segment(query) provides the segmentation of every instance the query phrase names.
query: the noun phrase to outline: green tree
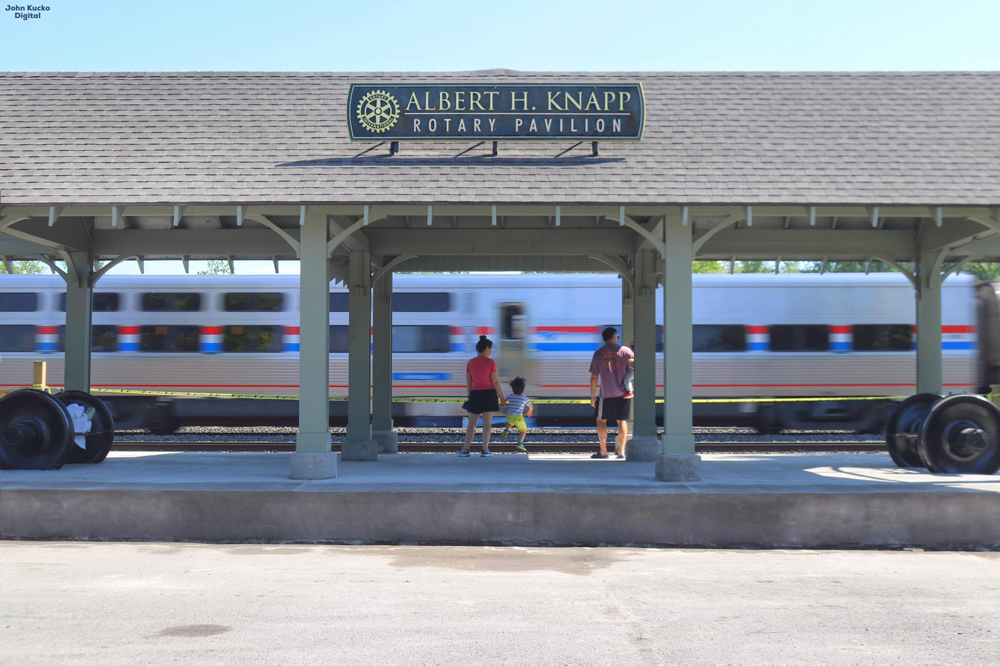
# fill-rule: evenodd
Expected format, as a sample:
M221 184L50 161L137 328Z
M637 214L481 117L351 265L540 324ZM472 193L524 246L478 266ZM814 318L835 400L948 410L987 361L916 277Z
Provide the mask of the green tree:
M775 273L775 261L738 261L736 264L736 273ZM799 262L789 261L781 261L779 264L779 273L801 273L802 269Z
M826 272L839 273L848 273L865 272L866 268L867 262L857 261L831 261L827 263ZM869 272L892 272L896 270L887 264L879 261L873 261L869 268ZM802 272L811 273L817 273L821 271L822 267L822 262L812 261L807 262L803 262Z
M734 268L736 273L754 273L771 274L775 272L775 261L737 261ZM730 269L729 262L721 261L693 261L692 266L692 272L697 274L714 273L728 273ZM783 261L780 264L780 273L797 273L804 272L801 262Z
M975 276L980 281L1000 281L1000 262L969 262L962 270Z
M35 261L13 261L11 264L13 274L42 274L46 271L46 267L41 262ZM6 274L8 271L5 263L0 262L0 274Z
M774 273L773 266L767 265L771 262L757 261L740 261L736 263L736 272L743 273Z
M967 264L962 268L962 272L974 275L978 281L995 281L1000 280L1000 262L972 262ZM849 273L866 272L866 262L852 261L832 261L827 263L826 272ZM869 269L871 273L884 272L895 272L896 268L879 261L873 261ZM801 272L815 273L821 270L821 262L804 262ZM912 262L901 262L901 265L912 271ZM945 264L945 268L949 268L952 264Z
M692 261L692 273L698 274L713 273L723 273L728 272L728 266L722 262L716 261Z
M216 275L229 274L231 273L230 269L229 262L225 260L209 260L205 269L198 271L197 275Z

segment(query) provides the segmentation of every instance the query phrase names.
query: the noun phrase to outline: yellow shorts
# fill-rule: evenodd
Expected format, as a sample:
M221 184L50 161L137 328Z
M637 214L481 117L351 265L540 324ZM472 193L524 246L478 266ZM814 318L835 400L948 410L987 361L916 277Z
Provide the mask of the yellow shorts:
M527 426L523 414L518 414L516 415L506 415L506 421L508 426L515 426L519 433L523 433L527 431Z

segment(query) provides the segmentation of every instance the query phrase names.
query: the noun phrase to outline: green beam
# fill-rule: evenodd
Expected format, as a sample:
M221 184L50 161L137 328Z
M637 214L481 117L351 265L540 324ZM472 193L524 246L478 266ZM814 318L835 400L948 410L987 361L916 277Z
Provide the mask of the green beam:
M789 259L828 256L831 260L839 256L853 257L867 255L885 255L902 258L912 258L916 250L917 231L868 229L863 231L796 229L765 230L754 228L722 230L706 242L699 253L699 259L709 256L725 257L738 256L771 256L780 255Z
M470 255L481 254L504 255L585 255L600 254L627 255L633 252L635 232L627 229L508 229L439 229L435 228L391 229L369 228L366 232L369 238L372 253L387 256L403 254L434 255Z

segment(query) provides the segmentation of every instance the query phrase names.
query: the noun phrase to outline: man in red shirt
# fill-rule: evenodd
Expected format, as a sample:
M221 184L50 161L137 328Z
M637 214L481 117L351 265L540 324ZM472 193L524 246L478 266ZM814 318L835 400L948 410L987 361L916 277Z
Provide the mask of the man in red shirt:
M592 458L607 459L607 420L617 421L618 429L616 453L617 458L624 458L627 435L627 420L630 414L630 398L625 397L627 392L623 382L629 366L634 363L634 355L631 350L618 344L618 333L614 327L606 327L601 335L605 344L594 353L590 367L591 379L591 404L595 410L600 449ZM598 382L600 386L600 397L597 396Z

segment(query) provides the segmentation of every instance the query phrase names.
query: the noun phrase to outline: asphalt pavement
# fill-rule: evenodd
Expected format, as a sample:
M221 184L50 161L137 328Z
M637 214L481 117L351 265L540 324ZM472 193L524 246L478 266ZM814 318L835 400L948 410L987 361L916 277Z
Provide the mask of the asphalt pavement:
M228 545L4 541L0 545L0 663L7 664L438 664L654 664L658 663L993 664L1000 662L1000 553L966 552L780 551L720 551L601 548L548 548L273 545Z

